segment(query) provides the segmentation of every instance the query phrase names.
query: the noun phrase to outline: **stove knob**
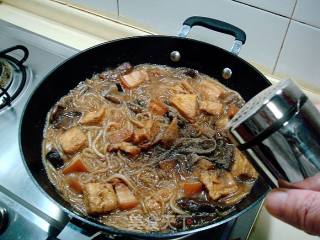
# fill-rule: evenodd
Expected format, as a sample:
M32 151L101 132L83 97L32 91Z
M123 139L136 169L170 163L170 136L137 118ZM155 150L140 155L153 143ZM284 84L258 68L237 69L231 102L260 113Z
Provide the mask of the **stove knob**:
M8 213L6 209L2 207L0 207L0 234L5 230L8 224Z

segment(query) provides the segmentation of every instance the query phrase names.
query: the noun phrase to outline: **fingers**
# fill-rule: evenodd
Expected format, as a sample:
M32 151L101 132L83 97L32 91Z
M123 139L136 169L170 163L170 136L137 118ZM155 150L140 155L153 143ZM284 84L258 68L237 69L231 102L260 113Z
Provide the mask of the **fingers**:
M317 175L308 178L303 181L295 183L290 183L286 181L282 180L279 180L279 186L283 188L294 189L304 189L316 191L320 191L320 173L317 174Z
M266 201L266 207L269 213L283 221L288 223L307 232L308 233L316 235L320 235L320 192L316 192L309 190L288 189L284 189L280 188L272 191L268 195Z

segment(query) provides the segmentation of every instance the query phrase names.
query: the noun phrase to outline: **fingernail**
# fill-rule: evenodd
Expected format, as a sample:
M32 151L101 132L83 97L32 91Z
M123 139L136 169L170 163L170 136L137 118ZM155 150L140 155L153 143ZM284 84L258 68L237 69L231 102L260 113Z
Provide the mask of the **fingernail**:
M280 190L274 190L268 194L266 201L266 207L269 212L273 215L279 215L279 213L287 200L288 195L286 191Z

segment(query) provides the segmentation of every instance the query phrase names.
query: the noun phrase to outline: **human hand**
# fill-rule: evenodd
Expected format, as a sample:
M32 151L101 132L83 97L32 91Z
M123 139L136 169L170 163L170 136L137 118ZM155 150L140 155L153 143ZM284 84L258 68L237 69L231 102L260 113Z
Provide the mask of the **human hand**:
M285 181L279 181L280 188L274 190L268 194L266 201L266 207L270 214L289 224L301 229L310 234L316 235L320 235L320 174L316 175L298 183L289 183Z

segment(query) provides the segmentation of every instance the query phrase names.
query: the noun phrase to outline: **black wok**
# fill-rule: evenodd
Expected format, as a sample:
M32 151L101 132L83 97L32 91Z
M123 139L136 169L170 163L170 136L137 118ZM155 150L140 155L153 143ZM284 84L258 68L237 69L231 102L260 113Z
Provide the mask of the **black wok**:
M121 230L101 224L93 218L85 216L75 211L57 192L47 177L41 157L41 146L43 135L43 130L47 113L56 102L71 89L75 87L79 82L91 77L95 73L101 72L107 68L114 67L124 62L129 62L134 65L144 63L162 64L174 67L186 67L194 69L213 77L228 87L240 93L246 101L270 85L268 81L261 73L248 63L236 55L245 41L245 32L229 24L208 18L193 17L186 20L179 37L169 36L147 36L122 39L95 46L76 55L67 60L47 75L33 93L25 108L20 126L20 147L25 165L31 177L35 183L47 196L55 202L70 216L83 224L105 232L117 235L145 238L171 238L209 229L231 220L252 207L263 198L268 189L267 185L260 177L256 182L249 196L237 205L237 210L223 218L209 224L195 229L164 233L159 232L143 233ZM232 35L236 38L232 53L210 44L199 41L183 38L193 25L198 25ZM176 53L172 55L172 51L178 51L180 55ZM228 71L224 68L229 68L232 72Z

